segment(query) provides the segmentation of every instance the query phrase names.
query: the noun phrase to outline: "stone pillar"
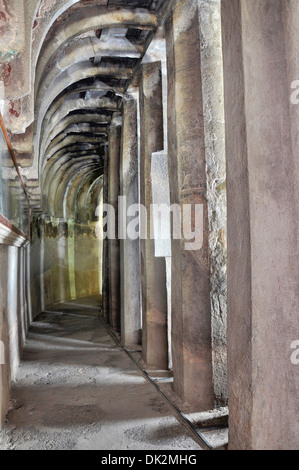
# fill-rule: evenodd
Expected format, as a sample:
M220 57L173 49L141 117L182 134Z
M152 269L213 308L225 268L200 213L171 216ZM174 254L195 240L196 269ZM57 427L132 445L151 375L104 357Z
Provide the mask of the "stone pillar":
M171 332L171 222L170 217L165 216L162 212L158 211L153 213L153 220L155 240L155 256L161 257L165 258L166 266L167 306L167 322L168 356L168 365L170 370L172 370ZM166 204L169 208L170 202L168 155L166 151L152 153L151 166L151 172L152 190L153 204L158 207Z
M140 343L141 337L140 291L140 272L139 239L134 240L125 235L121 237L120 245L121 247L121 336L123 343L127 346ZM137 105L135 99L123 99L123 125L121 151L120 178L120 195L126 198L126 202L122 204L123 220L127 222L126 214L129 207L139 202L138 181L138 159L137 136Z
M166 37L168 64L168 144L171 203L180 205L182 211L186 203L192 206L196 204L203 206L203 220L199 229L203 236L203 243L200 249L186 251L185 240L172 240L172 339L174 387L179 396L195 410L201 411L213 408L214 402L212 371L210 290L210 277L208 247L208 217L206 193L206 170L201 69L198 11L197 3L192 0L179 0L166 25ZM196 222L193 212L192 221L192 228Z
M228 213L228 353L230 449L298 449L299 435L299 366L292 363L292 344L299 339L298 313L299 309L298 231L299 190L298 147L299 105L292 102L292 82L299 79L298 54L298 22L299 6L297 1L286 2L258 0L222 0L222 12L226 130Z
M57 265L54 264L52 273L53 277L52 276L53 282L55 279L55 285L57 282L56 292L57 298L56 296L57 301L70 300L70 285L68 263L68 226L67 222L59 218L54 220L57 225L56 245L57 255ZM53 225L54 218L53 219L52 223Z
M9 330L8 321L8 313L11 315L7 308L9 291L13 291L12 301L16 305L16 294L15 287L16 289L15 273L13 278L8 279L8 275L11 271L9 269L9 250L12 251L12 249L0 244L0 260L2 269L0 275L1 279L0 288L0 431L5 423L5 418L9 405L11 380L10 365L11 360L9 356L10 352ZM13 267L16 271L18 265L14 264Z
M55 303L65 300L69 300L70 296L70 288L68 264L68 225L63 219L46 216L40 225L41 231L41 291L42 307L43 309Z
M227 253L227 222L226 181L225 127L224 120L223 71L223 63L221 33L221 0L198 0L200 41L202 45L201 50L201 63L205 140L205 150L207 185L207 191L209 226L210 291L212 328L213 381L216 404L222 406L227 405L227 343L226 338L227 316L227 282L226 275Z
M163 137L162 77L161 68L161 62L154 62L142 65L140 86L140 202L145 206L147 213L147 240L141 240L141 271L142 293L142 342L143 358L147 366L162 369L168 369L167 315L166 265L165 258L155 258L155 242L150 237L150 229L152 225L151 216L152 193L151 170L151 157L154 152L162 151L164 146Z
M67 245L68 253L68 267L69 275L70 295L70 299L73 300L77 298L76 284L75 267L75 226L74 219L69 219L68 222L68 241Z
M112 121L109 132L109 164L108 191L109 195L108 200L110 205L113 207L115 215L115 239L109 239L109 266L110 270L109 283L109 313L110 323L114 329L120 330L120 256L120 246L118 236L118 197L120 193L120 154L121 132L121 123L119 118Z
M107 237L103 241L103 261L102 265L103 269L103 286L102 290L103 306L103 317L105 321L109 323L109 241ZM104 161L103 187L103 204L108 204L108 177L109 165L108 161L109 155L107 148L105 148Z
M30 254L28 270L30 273L30 290L29 297L31 298L32 308L32 319L38 314L45 309L45 305L43 305L44 294L43 291L43 281L44 263L42 263L42 259L43 255L42 245L44 241L43 232L44 225L43 220L39 218L34 216L33 220L31 224L31 242L28 248L30 250Z

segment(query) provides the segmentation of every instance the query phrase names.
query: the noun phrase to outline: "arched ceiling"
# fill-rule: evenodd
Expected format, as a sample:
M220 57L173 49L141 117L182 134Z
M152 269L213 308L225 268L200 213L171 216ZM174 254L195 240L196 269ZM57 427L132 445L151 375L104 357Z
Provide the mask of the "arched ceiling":
M149 45L163 21L169 2L164 0L42 0L35 3L35 17L32 24L31 50L31 90L21 98L19 117L15 116L12 128L20 132L28 129L23 135L25 139L32 139L33 151L31 162L22 169L23 176L32 183L28 188L32 195L32 205L35 210L56 217L64 217L66 213L70 215L75 207L73 185L77 188L80 183L85 182L78 193L82 199L82 187L87 195L93 194L86 188L101 176L103 169L103 157L108 141L109 127L113 117L121 115L123 97L127 95L129 88L137 85L140 65ZM29 146L22 143L27 152Z

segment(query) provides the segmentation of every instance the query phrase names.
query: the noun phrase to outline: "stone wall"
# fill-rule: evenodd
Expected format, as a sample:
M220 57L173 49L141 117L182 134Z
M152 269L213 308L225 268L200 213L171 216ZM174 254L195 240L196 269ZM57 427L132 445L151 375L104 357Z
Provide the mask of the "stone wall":
M67 222L52 218L39 218L33 225L31 255L32 289L31 287L33 309L34 315L55 303L66 300L85 297L101 293L102 281L101 275L102 255L102 242L98 237L97 223L83 224L75 223L71 220Z
M16 373L29 324L31 320L30 303L27 287L28 287L27 266L27 250L30 248L20 248L12 246L0 245L0 264L1 268L0 277L0 338L2 351L0 365L0 429L4 423L5 416L9 406L10 389L12 383L16 377Z

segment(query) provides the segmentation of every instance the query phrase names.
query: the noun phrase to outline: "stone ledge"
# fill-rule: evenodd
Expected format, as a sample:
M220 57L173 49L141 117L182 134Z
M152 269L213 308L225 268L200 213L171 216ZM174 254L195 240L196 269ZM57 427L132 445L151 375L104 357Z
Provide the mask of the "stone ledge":
M0 244L19 247L24 247L28 245L30 241L26 235L20 230L12 224L2 215L0 215Z

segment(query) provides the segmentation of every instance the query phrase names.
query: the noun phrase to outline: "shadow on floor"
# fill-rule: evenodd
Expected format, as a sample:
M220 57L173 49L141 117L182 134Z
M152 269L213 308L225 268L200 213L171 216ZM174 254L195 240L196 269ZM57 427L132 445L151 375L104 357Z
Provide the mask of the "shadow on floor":
M12 407L8 414L6 427L2 435L0 449L75 449L114 450L137 449L168 450L201 449L187 429L174 417L172 408L151 383L147 381L139 369L126 353L115 344L98 315L90 314L91 308L85 308L81 298L79 303L72 303L72 307L67 303L56 305L50 311L40 314L31 326L27 339L17 379L12 392Z

